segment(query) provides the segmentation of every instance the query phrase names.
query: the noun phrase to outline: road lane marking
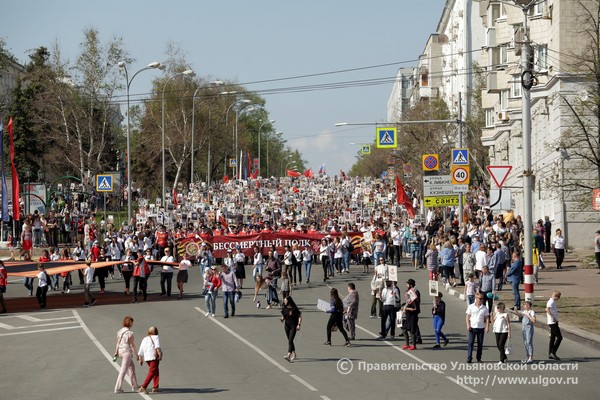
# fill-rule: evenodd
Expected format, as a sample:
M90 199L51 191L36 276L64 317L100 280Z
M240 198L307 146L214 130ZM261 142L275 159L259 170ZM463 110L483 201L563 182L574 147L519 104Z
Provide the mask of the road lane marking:
M47 332L63 330L72 329L78 329L82 327L80 326L73 326L71 327L66 327L51 329L38 330L7 333L0 334L0 337L17 335L21 335L33 333L43 333Z
M64 317L50 318L52 319L34 317L29 315L19 315L14 317L18 318L31 322L42 322L50 320L54 321L55 320L64 320L69 319L71 320L76 318L72 316ZM44 312L44 315L48 315L50 313Z
M318 391L318 389L313 386L306 381L296 375L292 374L289 370L275 360L255 345L243 337L221 322L214 318L209 319L216 324L246 345L256 352L273 365L303 385L303 386L312 391ZM200 314L205 314L205 311L198 307L194 307ZM326 399L326 397L321 396L321 398Z
M81 327L90 339L99 350L114 368L118 373L120 370L120 365L117 363L112 361L113 356L106 350L81 318L76 310L72 310L73 314L78 321ZM143 393L137 392L141 397L148 400L153 400L150 396ZM126 374L125 379L128 384L131 385L131 382L128 376Z
M60 322L41 324L33 325L19 326L15 326L7 324L0 323L0 328L2 328L8 330L24 329L31 328L45 327L46 326L64 325L77 323L77 321L70 321L66 322Z
M383 342L397 350L407 356L420 363L423 365L429 365L432 364L427 362L414 355L413 353L406 351L387 340L383 341ZM442 371L438 369L432 369L431 370L436 372L441 375L444 375L445 377L464 389L474 394L479 394L479 392L468 386L460 383L455 379L448 376ZM356 328L358 328L364 332L376 338L379 336L363 327L356 324Z

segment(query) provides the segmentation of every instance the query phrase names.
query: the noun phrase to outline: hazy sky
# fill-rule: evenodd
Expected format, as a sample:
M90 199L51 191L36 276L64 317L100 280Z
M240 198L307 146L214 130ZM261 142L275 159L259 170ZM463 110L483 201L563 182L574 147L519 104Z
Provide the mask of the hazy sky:
M263 95L270 118L276 120L276 131L283 131L289 147L300 151L315 171L325 162L329 174L339 174L340 169L347 171L353 163L359 147L350 143L373 142L374 127L334 127L335 122L363 122L386 121L387 101L398 68L415 65L429 35L435 31L446 0L381 0L369 1L347 0L342 1L312 0L174 0L168 1L146 0L109 0L95 1L73 0L12 0L3 3L0 36L6 40L8 49L23 63L27 62L29 51L43 45L49 47L58 40L64 58L75 59L86 27L93 27L99 30L103 43L114 36L122 36L126 48L136 60L130 68L132 72L154 61L164 60L167 42L173 41L186 51L188 60L196 73L214 79L233 80L251 90L276 90L282 93ZM131 88L131 94L149 91L155 72L146 72L135 79ZM292 89L308 85L324 85L324 90L296 91ZM316 76L259 83L252 82L320 74ZM364 81L360 83L342 84L345 88L332 89L330 85L353 81ZM363 85L365 80L382 81L375 84Z

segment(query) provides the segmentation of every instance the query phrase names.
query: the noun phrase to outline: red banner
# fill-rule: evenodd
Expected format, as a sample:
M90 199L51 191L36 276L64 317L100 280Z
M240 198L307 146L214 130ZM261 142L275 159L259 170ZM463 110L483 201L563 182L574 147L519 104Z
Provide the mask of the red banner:
M339 233L332 233L328 234L320 233L311 234L295 233L286 233L274 232L240 236L215 236L206 240L198 238L185 238L177 240L177 248L178 254L182 255L186 252L191 258L200 253L202 242L207 245L215 258L224 258L227 254L228 249L234 250L238 245L246 256L252 256L254 253L253 248L257 244L265 256L274 244L279 255L284 253L286 244L292 246L297 244L301 250L308 244L316 254L319 254L319 249L322 239L327 236L333 237L342 235ZM353 232L347 234L354 248L353 254L360 252L360 246L363 236L362 232Z

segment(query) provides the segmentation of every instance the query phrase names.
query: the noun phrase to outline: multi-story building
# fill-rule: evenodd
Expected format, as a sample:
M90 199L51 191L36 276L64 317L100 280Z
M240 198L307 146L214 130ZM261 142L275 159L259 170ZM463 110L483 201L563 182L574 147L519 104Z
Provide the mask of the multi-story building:
M0 57L3 57L0 69L0 114L5 113L12 97L12 93L16 86L19 78L24 71L24 67L14 60L14 59L0 55Z
M523 213L523 169L522 78L522 59L525 47L529 41L537 84L531 88L531 159L534 178L533 221L549 216L554 228L562 228L570 245L576 247L589 246L591 232L595 231L598 217L590 211L581 210L574 201L577 196L561 187L560 180L564 180L565 166L573 160L568 160L568 150L558 148L559 140L569 133L572 126L572 116L564 105L564 99L573 97L585 87L583 79L572 73L573 54L583 51L584 42L580 36L580 30L575 28L578 22L578 2L573 0L546 0L535 3L526 13L512 2L501 3L481 1L481 21L486 31L487 73L487 85L482 94L482 104L485 114L485 126L482 130L482 143L489 148L490 165L511 165L513 169L504 186L511 191L514 208L517 214ZM524 31L524 18L527 18L527 35Z

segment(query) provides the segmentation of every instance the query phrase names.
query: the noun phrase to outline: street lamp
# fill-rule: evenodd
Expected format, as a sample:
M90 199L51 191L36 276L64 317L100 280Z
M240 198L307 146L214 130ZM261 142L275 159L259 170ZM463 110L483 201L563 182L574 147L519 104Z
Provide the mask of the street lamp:
M194 76L193 70L189 69L182 72L176 73L167 78L163 86L162 95L162 99L161 103L162 107L161 121L162 141L162 200L162 206L166 209L165 195L166 191L166 180L165 157L165 98L164 96L166 87L170 80L177 76L183 75Z
M282 170L282 176L284 176L290 165L294 165L295 167L296 162L297 161L293 160L289 162L288 162ZM285 158L288 158L293 155L291 154L287 156L289 157L285 157L284 159L285 161Z
M238 155L238 123L240 115L244 112L248 112L253 111L257 108L254 107L244 108L248 106L243 106L243 107L236 109L235 132L235 148L236 166L237 170L236 171L236 175L238 175L238 179L241 179L241 173L242 169L240 167L241 157L239 160L237 159Z
M270 173L269 162L269 145L268 134L267 137L267 174L266 174L268 178L270 176L269 171ZM281 131L275 133L276 136L284 133Z
M267 120L260 125L258 131L258 175L260 175L261 159L261 130L264 125L268 123L272 124L276 122L276 120ZM267 148L267 154L268 152L268 146Z
M249 104L253 102L248 99L238 99L228 106L226 113L226 127L228 127L228 116L231 109L233 107L237 104ZM237 146L235 138L236 138L236 130L234 126L232 129L232 138L234 157L236 160L236 171L235 175L237 176L237 156L236 154L237 150ZM233 91L229 92L222 92L219 94L226 95L237 94L237 91ZM237 110L236 115L237 117Z
M164 69L165 66L157 62L152 62L146 67L142 68L135 72L133 76L129 80L126 64L123 62L118 62L118 67L124 70L126 81L127 116L127 135L126 139L127 153L127 191L128 213L128 220L127 225L131 224L132 210L132 192L131 163L130 140L130 87L133 80L137 75L143 71L151 69Z
M203 85L199 86L196 90L193 95L192 112L192 124L191 147L191 167L190 184L193 184L194 176L194 154L195 150L194 148L195 126L195 102L196 96L200 90L207 87L211 85L217 86L223 84L223 82L218 80L217 81L209 82ZM210 163L210 154L209 156L209 165ZM210 168L210 164L208 167Z

